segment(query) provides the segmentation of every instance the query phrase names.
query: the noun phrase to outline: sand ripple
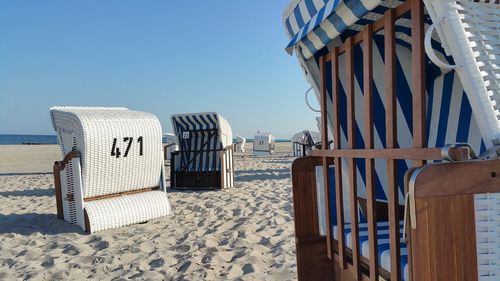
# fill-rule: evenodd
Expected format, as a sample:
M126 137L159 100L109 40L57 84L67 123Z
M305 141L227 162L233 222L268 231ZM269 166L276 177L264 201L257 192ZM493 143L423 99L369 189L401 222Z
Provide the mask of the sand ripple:
M247 153L237 155L235 160L237 187L226 191L182 192L169 192L173 210L172 216L142 224L100 232L94 235L84 234L78 227L56 219L52 175L45 174L0 176L0 279L16 278L42 280L65 279L157 279L180 280L296 280L296 269L290 171L292 158L287 156L287 152L283 151L272 157L255 159Z

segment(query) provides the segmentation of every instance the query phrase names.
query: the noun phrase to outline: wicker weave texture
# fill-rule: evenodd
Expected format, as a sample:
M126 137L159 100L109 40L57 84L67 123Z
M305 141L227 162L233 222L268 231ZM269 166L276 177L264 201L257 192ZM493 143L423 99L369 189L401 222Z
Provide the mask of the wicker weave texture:
M149 113L128 110L123 108L92 108L70 107L53 107L51 111L55 128L61 134L71 134L76 141L76 147L81 153L83 194L85 198L134 190L149 187L158 186L161 170L163 165L162 152L161 126L157 118ZM73 144L68 145L66 138L59 138L62 142L63 153L68 153L71 149Z
M484 82L484 86L488 95L494 103L495 112L498 120L500 117L500 4L494 3L486 3L466 1L459 1L457 8L459 14L473 53L473 57L475 61L475 65L479 70L480 76Z
M452 56L456 65L455 69L459 76L468 97L482 135L488 149L492 146L493 141L500 139L500 85L500 5L494 1L481 1L477 2L468 0L425 0L425 4L434 23L439 23L438 30L442 44Z
M475 201L476 233L476 242L478 258L479 281L496 280L500 280L500 238L498 234L500 230L499 219L498 219L500 212L500 194L496 193L492 194L475 194Z
M167 195L164 191L151 191L141 193L111 198L92 201L85 203L85 209L89 219L90 229L92 233L102 230L124 226L147 221L167 215L170 211L170 206Z

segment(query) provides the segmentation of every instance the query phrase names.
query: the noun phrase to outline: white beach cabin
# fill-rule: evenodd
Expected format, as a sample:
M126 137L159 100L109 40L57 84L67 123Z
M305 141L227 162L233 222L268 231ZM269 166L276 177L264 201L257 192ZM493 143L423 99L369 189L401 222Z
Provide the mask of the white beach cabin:
M239 152L245 152L244 147L246 143L246 138L242 137L243 136L236 135L235 137L236 141L235 146L235 150Z
M172 154L171 167L171 188L180 189L220 189L234 187L233 149L233 137L231 127L226 119L215 112L204 112L202 113L196 113L176 114L171 116L171 119L174 131L179 141L179 151Z
M270 133L264 133L258 132L254 135L253 142L253 155L258 157L265 156L269 156L275 153L275 137Z
M103 230L147 221L167 215L170 211L170 204L167 197L163 159L161 125L157 118L150 113L129 110L125 108L93 107L51 107L50 112L53 127L57 132L63 160L54 163L54 175L57 210L57 217L72 223L77 224L84 230L91 233Z

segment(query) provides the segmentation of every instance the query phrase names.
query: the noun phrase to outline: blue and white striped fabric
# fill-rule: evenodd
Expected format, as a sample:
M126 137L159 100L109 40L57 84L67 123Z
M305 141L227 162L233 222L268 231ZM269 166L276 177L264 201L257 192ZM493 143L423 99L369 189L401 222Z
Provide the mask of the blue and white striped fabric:
M291 54L296 45L300 46L303 54L306 59L311 57L326 46L334 39L350 28L356 28L354 25L361 19L373 21L381 17L388 8L397 6L403 2L401 1L363 0L303 0L293 2L285 12L283 18L285 27L290 39L286 48L287 52Z
M378 260L379 266L389 272L391 272L390 257L389 222L377 222L377 230ZM401 249L400 253L401 257L401 264L402 280L408 280L408 266L407 247L405 242L403 239L403 221L400 221L400 241ZM359 226L359 238L360 252L362 256L368 259L369 255L368 224L362 222ZM351 248L352 248L351 224L347 224L344 228L346 245ZM333 227L334 238L337 239L337 226Z
M476 152L481 152L486 149L473 114L467 97L455 72L450 72L436 76L432 69L428 69L427 98L427 146L432 147L441 147L447 144L460 142L470 144ZM412 147L412 141L412 97L410 84L411 74L411 52L406 44L399 42L396 48L396 55L397 81L396 85L397 101L397 128L398 132L397 147ZM385 116L384 73L380 71L374 71L374 87L373 91L374 111L374 138L375 148L385 148ZM345 69L340 68L340 79L339 96L341 137L340 141L343 148L347 147L347 98L345 89L346 81ZM386 201L388 197L387 185L386 160L375 159L375 176L376 198L382 201ZM390 255L387 231L387 224L379 222L378 227L379 261L382 268L390 271ZM355 148L364 148L364 122L363 108L357 105L355 116ZM398 160L397 164L398 168L397 178L400 204L404 205L404 174L412 164L410 160ZM356 61L354 69L355 79L355 100L359 101L363 100L363 66L362 61ZM356 166L358 189L358 196L366 197L365 176L365 161L356 161ZM375 38L373 43L373 55L374 63L377 68L383 68L383 57L384 51L382 38ZM360 243L362 256L369 257L368 248L367 227L364 219L360 216ZM347 159L342 159L342 178L344 190L344 202L349 202L348 175L348 168ZM401 240L401 268L407 277L407 269L406 244ZM347 244L350 248L350 238L349 209L345 208L345 214ZM330 109L332 104L331 85L331 73L327 72L325 76L330 78L327 82L327 91L330 96ZM362 58L362 49L360 45L354 48L354 58ZM330 200L332 213L331 217L336 218L335 209L335 200ZM333 233L337 236L335 219L331 222L333 226ZM342 54L339 58L340 65L344 65L345 58ZM330 192L335 192L333 181L330 187ZM324 69L331 69L329 65Z
M171 118L174 131L179 141L180 156L175 159L180 162L175 163L176 171L200 172L203 171L220 171L220 166L219 151L223 149L223 142L222 140L219 116L217 113L194 113L192 114L185 114L173 115Z
M447 144L460 142L470 144L476 152L483 152L485 148L469 103L467 97L455 72L440 75L435 78L433 72L430 68L428 72L427 95L427 147L441 147ZM397 147L412 147L412 126L413 122L412 109L411 78L411 50L403 43L396 46L397 61L396 59L397 76L396 90L397 96ZM374 140L375 148L386 148L385 107L385 83L383 71L374 71L374 87L373 91L374 109ZM347 148L347 98L345 88L347 82L345 68L340 68L340 79L339 96L341 136L340 143L343 148ZM387 184L386 161L381 159L375 159L375 177L376 199L384 201L388 198ZM355 148L364 148L364 109L360 106L356 106L355 135ZM362 61L357 60L354 67L355 81L355 100L360 102L363 98L363 65ZM412 164L410 160L397 160L398 171L399 201L404 205L404 174ZM383 59L384 50L382 38L375 38L373 46L373 56L375 68L380 68L384 66ZM358 189L358 194L361 198L366 196L365 180L365 161L356 161ZM349 181L347 159L342 160L343 181L346 185ZM362 49L360 45L354 48L354 58L362 58ZM342 54L339 58L339 64L344 66L345 58ZM327 83L327 92L331 94L331 78ZM349 201L347 188L343 199ZM326 72L326 77L331 77L331 73ZM331 69L328 65L325 69Z

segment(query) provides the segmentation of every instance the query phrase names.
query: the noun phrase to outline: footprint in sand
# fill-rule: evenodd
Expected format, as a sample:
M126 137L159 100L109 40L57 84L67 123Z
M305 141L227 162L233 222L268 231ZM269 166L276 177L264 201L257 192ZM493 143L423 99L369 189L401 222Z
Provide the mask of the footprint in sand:
M163 258L159 258L154 260L150 262L149 261L149 266L150 266L152 270L163 266L165 263L164 259Z
M80 254L80 252L75 246L70 244L66 244L64 247L64 250L62 252L63 254L72 255L70 256L75 256Z
M54 264L54 259L51 257L48 258L43 262L41 264L42 267L47 268L52 267Z

